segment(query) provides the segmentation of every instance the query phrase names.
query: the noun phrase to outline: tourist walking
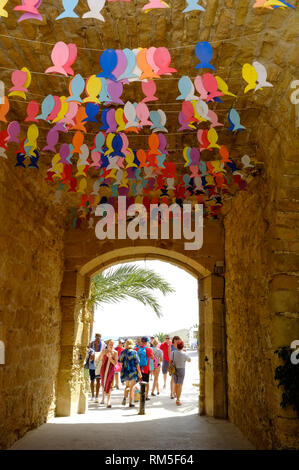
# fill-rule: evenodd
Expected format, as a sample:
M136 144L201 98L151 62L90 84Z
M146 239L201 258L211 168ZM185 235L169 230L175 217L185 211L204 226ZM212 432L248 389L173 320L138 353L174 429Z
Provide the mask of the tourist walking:
M161 363L163 360L163 354L162 350L158 348L159 341L158 343L158 341L155 337L152 341L152 345L153 345L152 349L154 357L153 361L154 363L154 369L153 374L154 380L152 390L150 395L155 396L155 392L154 394L155 388L157 391L157 395L159 395L159 377L161 369Z
M118 360L118 353L113 348L115 342L111 339L106 341L105 340L106 345L106 349L102 351L99 358L100 363L102 360L101 373L102 395L102 399L101 404L105 404L104 403L105 394L107 397L107 408L111 408L110 399L111 401L111 391L114 374L115 365L117 364Z
M181 398L182 388L183 384L185 375L185 368L186 362L191 362L190 356L183 350L184 346L184 342L179 340L176 344L176 349L173 350L171 354L171 359L175 367L175 371L172 377L174 382L176 398L176 403L179 407L181 405L180 396Z
M177 345L181 340L182 339L178 336L174 336L172 339L172 342L169 351L169 356L171 359L171 353L177 350ZM173 374L171 378L170 389L170 398L173 399L176 397L176 389ZM184 346L184 343L183 344Z
M88 353L85 364L85 368L89 369L90 382L91 396L92 401L98 402L98 398L100 389L100 375L96 375L95 353L101 352L103 348L103 343L101 340L101 334L97 333L96 332L94 341L90 342ZM96 391L94 388L94 383L96 380Z
M139 378L141 381L142 377L141 370L139 364L139 357L137 353L134 349L134 341L128 338L125 344L125 349L121 353L119 358L119 362L122 366L121 371L121 382L125 384L124 397L122 403L125 407L127 398L129 395L129 407L134 407L133 401L134 391L134 387Z
M116 389L119 389L119 373L121 370L122 366L120 362L118 362L115 367L114 374L115 383ZM119 341L118 346L114 349L117 351L118 355L118 360L119 358L121 353L124 349L124 341L121 339L119 339Z
M148 396L149 392L149 385L150 363L150 358L154 359L152 348L148 347L148 343L149 341L147 337L142 337L141 340L141 346L136 348L135 350L137 351L140 361L140 366L142 374L142 381L146 382L146 400L151 400Z
M167 377L169 362L169 355L171 343L170 336L168 335L165 336L165 341L160 345L160 349L161 349L163 353L162 370L163 377L164 381L163 389L167 388L166 387Z

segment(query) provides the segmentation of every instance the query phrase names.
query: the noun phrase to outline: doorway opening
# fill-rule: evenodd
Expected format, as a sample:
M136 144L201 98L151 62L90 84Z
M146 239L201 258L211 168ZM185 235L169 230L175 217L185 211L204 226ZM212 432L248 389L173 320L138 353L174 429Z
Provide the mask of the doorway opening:
M91 332L91 340L98 332L102 335L101 340L105 348L105 340L112 339L116 348L123 346L118 342L133 339L137 346L139 337L147 337L149 341L149 347L153 348L156 339L158 343L158 349L168 336L172 339L178 337L184 342L184 352L190 360L186 364L181 401L183 406L179 409L182 414L198 414L199 376L198 346L199 324L198 281L194 275L189 274L186 270L164 261L143 259L135 261L126 262L125 266L135 266L139 268L153 271L170 284L174 291L165 295L156 289L152 292L160 306L161 316L159 317L151 307L131 298L115 303L112 295L111 302L101 304L94 308ZM153 387L154 383L154 371L150 374L149 391L149 399L146 404L153 416L171 416L177 412L176 401L171 399L172 393L170 384L171 378L168 373L164 374L166 365L161 359L161 365L158 375L158 386ZM111 407L121 408L125 387L121 385L120 374L116 372L111 395ZM88 410L98 410L101 406L101 393L96 397L96 384L91 383L93 388L90 390ZM111 268L102 270L103 274L117 272L117 268L125 264L116 264ZM138 385L135 396L138 401ZM113 278L112 283L118 280ZM86 377L88 382L88 373Z

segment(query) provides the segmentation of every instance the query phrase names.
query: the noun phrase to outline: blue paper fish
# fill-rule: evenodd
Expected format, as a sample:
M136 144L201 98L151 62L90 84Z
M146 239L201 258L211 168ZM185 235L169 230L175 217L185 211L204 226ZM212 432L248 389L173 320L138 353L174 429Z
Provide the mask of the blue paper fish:
M177 100L185 100L187 96L188 96L193 85L189 77L188 76L184 76L182 77L181 77L178 83L178 88L181 94L175 99Z
M100 57L100 63L102 70L97 76L98 77L103 77L111 80L116 81L116 77L112 74L112 72L115 68L117 64L117 55L114 49L108 49L104 51L103 51Z
M35 119L40 119L47 120L47 118L52 111L55 105L55 101L54 97L50 94L51 95L46 96L43 101L41 105L41 114L36 117Z
M233 108L231 108L228 114L228 120L231 125L228 129L230 131L232 131L245 129L247 128L240 124L240 117L237 111Z
M80 74L76 74L73 79L72 79L70 84L71 96L66 99L67 103L73 101L83 103L83 99L82 101L80 94L81 95L85 87L85 82L83 78Z
M100 132L96 135L95 142L96 148L95 150L99 152L101 152L103 151L103 147L105 143L105 135L101 132Z
M103 77L100 77L101 83L102 83L102 87L100 92L99 97L100 102L109 102L111 101L111 97L108 92L107 87L107 79Z
M90 102L86 104L85 110L87 117L81 122L98 122L98 120L96 118L97 113L98 115L99 109L99 105L98 105L95 103Z
M79 16L73 11L76 7L78 3L79 0L62 0L62 5L63 3L64 11L55 19L58 20L65 18L78 18Z
M25 167L24 162L26 157L25 155L21 153L17 153L16 158L17 160L17 164L16 162L15 167L22 166L20 167L26 168L26 165Z
M39 158L39 154L37 150L34 151L35 156L30 155L30 165L29 163L28 168L34 168L39 169L38 165L37 165Z
M133 51L127 48L126 47L123 51L126 57L127 61L127 65L125 70L118 78L118 80L126 79L131 78L137 78L137 75L133 73L133 69L135 68L136 62L136 57Z
M216 70L214 66L209 63L213 56L213 51L212 47L209 42L204 41L197 43L197 44L195 48L195 53L198 58L201 62L195 66L196 69L205 68Z
M110 155L111 157L115 156L119 156L124 158L125 156L121 151L121 150L123 146L123 142L121 136L118 134L117 134L113 137L112 142L113 153L112 151Z
M201 5L198 5L198 0L186 0L187 2L187 7L183 10L183 14L184 13L191 11L197 10L201 11L205 11L205 7L204 9Z
M106 118L108 111L109 113L109 108L107 108L103 110L101 114L101 118L102 126L98 129L103 130L107 130L109 126L109 124L107 122Z

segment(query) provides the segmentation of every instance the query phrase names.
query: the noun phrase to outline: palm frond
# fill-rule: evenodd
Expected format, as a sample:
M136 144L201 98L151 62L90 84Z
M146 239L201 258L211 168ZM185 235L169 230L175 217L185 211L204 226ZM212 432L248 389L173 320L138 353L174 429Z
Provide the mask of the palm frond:
M122 301L128 298L132 298L142 303L143 305L151 307L160 318L161 314L161 308L157 300L151 291L158 290L164 295L175 291L172 287L162 276L152 270L147 269L134 265L123 264L115 268L111 268L95 276L92 281L89 302L89 306L95 305L100 305L106 303L114 303Z

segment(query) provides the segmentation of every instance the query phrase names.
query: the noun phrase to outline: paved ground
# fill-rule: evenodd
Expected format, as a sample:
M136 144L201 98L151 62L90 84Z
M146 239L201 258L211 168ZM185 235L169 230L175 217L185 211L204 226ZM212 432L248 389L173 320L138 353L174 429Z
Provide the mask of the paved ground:
M183 390L181 407L176 406L175 400L170 400L169 383L166 390L160 390L160 395L146 402L146 415L138 416L138 407L130 408L121 406L123 389L113 391L111 403L113 408L109 409L102 405L89 402L89 409L87 413L70 417L52 419L37 429L29 432L22 439L15 443L12 449L48 450L61 449L119 450L145 449L156 450L179 449L183 450L196 449L254 449L235 426L227 421L198 416L198 375L197 352L191 352L192 362L187 365L186 377ZM162 377L159 384L162 385Z

